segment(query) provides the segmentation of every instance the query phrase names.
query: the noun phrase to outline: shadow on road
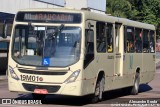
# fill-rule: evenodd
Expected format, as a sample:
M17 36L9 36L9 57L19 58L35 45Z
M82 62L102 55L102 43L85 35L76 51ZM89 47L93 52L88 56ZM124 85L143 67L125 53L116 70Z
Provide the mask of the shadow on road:
M6 69L1 69L0 67L0 76L2 76L6 75Z
M76 97L70 96L54 95L47 95L45 99L45 100L42 101L43 104L53 104L60 105L75 106L80 106L90 104L88 97ZM129 99L127 98L119 98L122 97L130 95L127 90L128 89L118 89L120 90L109 91L104 93L103 100L97 104L106 104L117 103L117 101L120 102L128 102ZM152 90L152 89L149 85L145 84L141 84L143 85L140 85L140 89L139 92L141 93ZM32 99L32 98L31 94L29 94L25 96L21 96L16 99ZM131 97L136 99L136 96Z
M139 93L140 93L152 90L152 86L151 88L148 84L143 84L141 85L140 85L139 89Z
M137 95L132 95L131 97L123 98L121 97L128 96L130 95L130 91L129 88L125 88L123 89L115 90L107 92L104 93L104 96L102 101L98 103L105 104L111 104L120 102L123 103L121 102L126 103L130 102L128 101L133 99L136 100L137 100L139 99L135 96ZM146 92L152 90L152 88L147 84L141 84L139 88L139 93L141 93Z

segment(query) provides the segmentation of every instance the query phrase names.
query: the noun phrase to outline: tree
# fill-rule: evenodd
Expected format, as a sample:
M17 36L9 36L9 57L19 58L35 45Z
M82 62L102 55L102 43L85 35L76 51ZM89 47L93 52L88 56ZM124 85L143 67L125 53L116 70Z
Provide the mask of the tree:
M108 13L114 16L121 17L127 17L128 12L131 10L131 5L128 1L124 0L107 0L107 8L106 13Z
M142 22L155 25L157 29L157 34L160 38L160 0L107 0L107 11L106 11L107 13L112 15L115 16L126 18L133 20Z

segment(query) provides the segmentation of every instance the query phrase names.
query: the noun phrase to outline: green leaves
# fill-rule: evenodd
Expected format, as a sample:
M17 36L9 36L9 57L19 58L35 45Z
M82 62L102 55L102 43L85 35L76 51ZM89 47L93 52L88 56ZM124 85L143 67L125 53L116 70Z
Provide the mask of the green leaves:
M107 13L114 15L112 16L123 17L127 17L127 14L126 16L127 12L129 12L131 10L131 6L130 3L125 0L107 0Z
M107 11L106 9L107 14L110 14L114 16L126 18L133 20L142 22L152 24L156 26L157 28L157 35L159 35L160 37L160 0L107 0Z

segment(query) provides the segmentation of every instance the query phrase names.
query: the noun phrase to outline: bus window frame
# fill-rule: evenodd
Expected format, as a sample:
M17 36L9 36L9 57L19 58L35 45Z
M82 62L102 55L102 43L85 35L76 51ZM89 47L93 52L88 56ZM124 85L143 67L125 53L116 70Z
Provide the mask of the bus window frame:
M149 29L143 29L142 44L142 49L143 53L149 53L150 51L150 40L149 35L150 31ZM144 36L148 36L147 39L148 37L148 44L147 51L144 50ZM146 30L148 32L147 35L144 35L145 33Z
M106 27L107 26L105 22L102 22L102 21L96 21L96 51L97 51L97 53L106 53L107 50L107 34L106 34ZM104 42L104 45L103 48L101 50L98 50L98 48L97 45L101 45L101 44L98 44L98 42L100 42L103 43ZM102 27L103 24L105 25L103 26L104 28L103 29L100 29L99 27ZM101 41L97 41L98 39L97 38L101 39ZM102 32L100 32L98 30L103 31L103 35ZM101 39L101 37L103 38ZM104 39L104 41L102 39ZM98 34L98 33L100 33ZM98 24L99 24L99 25ZM98 26L97 25L98 25ZM99 46L100 47L100 46Z
M114 41L114 34L115 36L114 31L114 24L112 23L108 23L107 21L106 26L106 27L110 28L107 26L110 25L112 29L111 33L110 31L111 34L110 35L111 37L108 37L111 39L112 37L112 43L111 44L112 50L110 52L108 47L109 46L108 43L108 41L106 40L107 45L106 43L107 53L114 53L114 44L115 46ZM108 31L106 28L106 39L109 39L108 38L107 31Z
M150 43L149 44L149 52L151 53L155 53L156 52L155 47L156 42L155 44L156 40L155 42L156 34L154 30L150 30L149 32L149 43L151 40L151 34L150 33L153 32L154 34L153 41L154 39L153 49L154 47L154 52L151 52Z
M126 50L127 48L126 52L129 53L135 53L135 42L134 44L135 38L135 27L131 26L126 26L126 30L125 28L126 32L125 30L126 34ZM133 45L133 50L131 52L130 48L128 51L127 40L128 42L128 38L127 29L129 28L133 30L132 34L133 33L133 35L132 35L134 40L131 42L133 42L132 47ZM129 45L130 45L130 44L129 43Z
M85 29L85 47L86 47L85 51L84 60L83 67L84 69L87 68L88 65L94 60L95 56L95 42L94 37L95 33L93 29ZM92 43L93 49L93 53L88 52L88 43L87 39L88 39L87 35L88 31L93 31L93 45ZM90 54L90 58L89 56ZM92 56L91 57L91 55L92 55Z
M143 31L144 29L143 28L135 27L134 28L134 38L135 44L134 42L135 48L135 53L143 53ZM138 36L139 38L141 32L141 41L140 39L141 43L140 41L141 44L141 48L140 46L141 50L139 51L136 50L137 46L136 48L136 42L139 40L136 40L137 35L136 37L137 32L135 31L139 30L140 32L140 34L138 31ZM139 45L138 44L138 46L139 46Z

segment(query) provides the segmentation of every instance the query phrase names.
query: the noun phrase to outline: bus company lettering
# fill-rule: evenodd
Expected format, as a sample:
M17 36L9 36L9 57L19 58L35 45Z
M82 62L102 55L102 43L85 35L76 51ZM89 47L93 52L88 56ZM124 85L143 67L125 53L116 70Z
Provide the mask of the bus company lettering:
M36 82L43 81L43 77L36 76L32 75L20 75L21 79L21 81L32 82Z
M24 20L41 20L56 21L69 21L69 22L73 21L74 18L73 15L67 14L61 14L47 13L26 13L24 17Z

